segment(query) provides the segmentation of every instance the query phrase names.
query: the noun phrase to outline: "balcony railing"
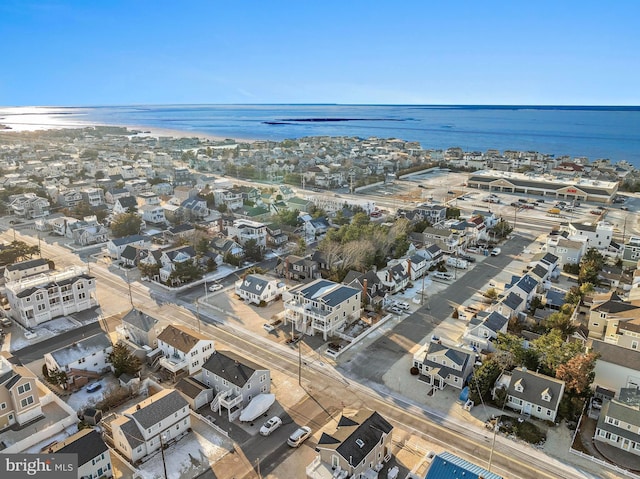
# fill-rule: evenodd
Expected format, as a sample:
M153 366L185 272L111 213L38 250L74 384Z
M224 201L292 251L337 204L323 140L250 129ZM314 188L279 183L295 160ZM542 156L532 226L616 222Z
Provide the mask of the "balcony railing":
M181 370L187 368L188 364L187 360L185 359L180 360L179 358L171 357L166 357L166 356L160 359L159 364L164 368L173 373L175 373Z

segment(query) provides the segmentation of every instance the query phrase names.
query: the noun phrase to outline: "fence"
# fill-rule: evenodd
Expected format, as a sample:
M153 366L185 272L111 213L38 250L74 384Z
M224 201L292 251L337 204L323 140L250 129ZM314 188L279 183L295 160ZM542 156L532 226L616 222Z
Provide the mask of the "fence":
M589 460L595 463L605 467L625 476L634 479L640 479L640 476L629 471L621 468L617 466L606 461L602 460L590 455L574 449L570 447L569 449L570 453Z
M227 438L229 438L229 436L228 432L218 426L213 422L207 418L192 410L191 412L190 410L191 415L197 419L203 422L214 429L220 434Z

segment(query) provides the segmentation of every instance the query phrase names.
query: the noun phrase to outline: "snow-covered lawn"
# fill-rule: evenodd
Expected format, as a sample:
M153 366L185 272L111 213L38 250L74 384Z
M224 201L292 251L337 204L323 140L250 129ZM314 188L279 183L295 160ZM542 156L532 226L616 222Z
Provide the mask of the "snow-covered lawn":
M167 471L167 477L174 479L195 477L228 452L228 448L222 447L223 441L214 437L206 438L193 430L177 442L168 447L164 452ZM138 468L144 479L154 479L165 478L164 474L162 457L159 451Z
M41 324L35 329L36 337L30 340L26 338L23 333L19 330L17 326L13 328L10 341L10 351L17 351L23 348L44 340L74 329L78 327L78 323L66 317L60 317Z
M70 395L64 399L67 404L76 411L77 411L84 407L91 407L104 398L105 395L113 388L118 387L118 380L110 374L98 380L102 384L102 388L96 392L90 393L86 391L86 386Z
M49 437L41 442L36 444L30 448L22 452L37 454L42 452L42 449L56 442L62 441L66 439L78 431L77 425L73 423L73 425L53 436Z

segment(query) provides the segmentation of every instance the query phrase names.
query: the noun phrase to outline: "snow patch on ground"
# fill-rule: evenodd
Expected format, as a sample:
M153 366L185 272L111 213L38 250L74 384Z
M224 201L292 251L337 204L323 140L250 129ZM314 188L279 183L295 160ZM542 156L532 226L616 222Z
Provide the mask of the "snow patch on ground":
M42 452L43 448L53 444L53 443L62 441L74 434L78 431L77 425L75 424L55 435L48 438L36 444L30 448L22 452L27 453L37 454Z
M167 477L177 479L182 478L186 479L198 476L206 468L229 451L193 430L176 443L172 444L164 451ZM139 467L139 471L144 479L157 479L164 478L164 468L161 454L159 452Z

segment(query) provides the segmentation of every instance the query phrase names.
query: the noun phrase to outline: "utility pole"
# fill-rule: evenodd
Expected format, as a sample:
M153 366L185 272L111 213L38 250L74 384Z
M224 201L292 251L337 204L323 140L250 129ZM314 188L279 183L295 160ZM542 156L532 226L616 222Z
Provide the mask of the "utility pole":
M129 271L127 270L125 270L126 277L127 281L128 291L131 307L134 308L134 305L132 297L131 283L129 277Z
M162 458L164 474L165 479L169 479L168 476L167 472L165 456L164 451L164 444L162 438L163 433L159 433L160 444L161 454Z
M298 382L300 386L302 385L301 382L301 370L302 364L301 353L302 341L299 341L297 345L298 345L298 367L299 365L298 372Z
M198 331L200 334L201 330L201 320L199 310L199 304L196 298L195 302L196 310L196 318L198 325Z

